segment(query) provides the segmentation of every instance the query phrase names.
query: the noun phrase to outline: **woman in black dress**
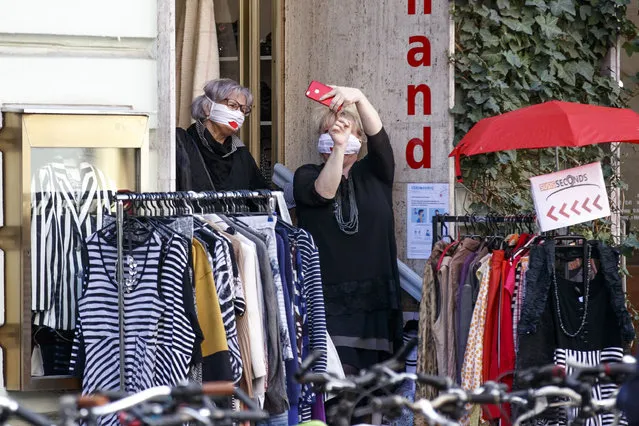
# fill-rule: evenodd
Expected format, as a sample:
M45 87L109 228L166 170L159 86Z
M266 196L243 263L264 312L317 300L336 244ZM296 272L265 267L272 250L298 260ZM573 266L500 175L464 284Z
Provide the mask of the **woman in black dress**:
M324 108L316 122L319 135L318 149L324 161L321 165L308 164L298 168L294 178L294 192L299 226L311 233L319 249L328 329L347 373L354 372L386 359L401 346L401 320L399 278L396 255L392 194L394 174L394 156L388 137L377 112L361 91L353 88L335 87L325 98L333 98L329 109ZM361 143L367 140L368 155L358 161Z
M252 189L267 189L267 184L250 153L236 134L241 127L246 116L251 113L253 97L249 90L230 79L210 80L204 87L204 93L194 99L191 108L191 113L195 123L185 130L178 127L176 134L176 169L177 190L214 191Z

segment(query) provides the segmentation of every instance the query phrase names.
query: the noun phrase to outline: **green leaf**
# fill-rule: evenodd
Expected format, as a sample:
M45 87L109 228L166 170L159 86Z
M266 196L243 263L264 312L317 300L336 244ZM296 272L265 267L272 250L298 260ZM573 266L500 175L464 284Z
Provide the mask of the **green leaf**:
M509 0L497 0L497 7L500 9L508 9L510 8L510 4Z
M550 9L553 16L559 17L565 13L572 16L576 16L575 3L571 0L555 0L550 2Z
M535 20L546 37L551 39L563 33L559 27L557 26L558 18L553 16L545 15L547 16L538 15Z
M458 114L460 115L465 114L466 110L466 109L463 103L455 103L454 107L450 109L450 112L453 114Z
M566 56L562 53L560 51L554 50L549 54L555 59L562 61L566 60Z
M579 9L580 18L583 20L586 20L592 14L592 10L591 6L587 5L581 5Z
M462 31L472 35L476 34L478 29L476 24L471 20L466 20L462 25L460 29L460 31Z
M492 74L493 73L499 76L504 77L507 75L510 69L504 62L500 62L495 64L491 67Z
M490 30L484 27L482 27L479 31L479 35L485 47L494 47L499 45L500 38L496 35L490 32Z
M534 33L530 25L526 24L521 21L517 19L509 18L505 17L501 19L501 23L505 25L510 29L516 32L522 32L531 35ZM508 38L508 35L503 36Z
M497 114L501 112L501 111L494 98L493 97L489 97L486 101L484 105L485 108L495 114Z
M578 73L584 77L587 81L592 81L594 73L594 69L593 65L589 63L584 61L580 61L577 66L577 73Z
M510 65L514 67L519 68L523 65L522 64L521 60L517 54L511 51L508 51L503 53L503 55L506 60Z
M525 5L526 6L534 6L540 10L540 11L544 12L549 8L544 0L526 0Z

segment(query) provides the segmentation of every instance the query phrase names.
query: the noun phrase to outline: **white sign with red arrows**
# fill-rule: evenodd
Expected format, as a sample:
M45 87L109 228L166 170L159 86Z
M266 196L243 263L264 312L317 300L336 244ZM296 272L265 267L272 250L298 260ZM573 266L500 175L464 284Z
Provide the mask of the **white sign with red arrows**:
M600 162L586 165L558 172L530 178L532 194L539 224L542 232L548 231L581 223L604 217L610 216L610 207Z

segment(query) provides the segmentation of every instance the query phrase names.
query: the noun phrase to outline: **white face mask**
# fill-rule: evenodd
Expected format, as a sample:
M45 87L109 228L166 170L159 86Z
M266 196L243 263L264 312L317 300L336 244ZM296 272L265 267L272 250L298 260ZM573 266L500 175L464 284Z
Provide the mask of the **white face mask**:
M206 97L211 103L210 113L208 118L212 121L229 127L235 130L239 130L243 123L245 118L244 114L239 110L233 110L226 106L226 105L214 102L210 98Z
M334 144L334 142L329 133L324 133L320 135L318 142L318 150L320 154L331 154ZM345 154L358 154L360 150L362 145L360 141L352 134L350 134L348 140L345 150Z

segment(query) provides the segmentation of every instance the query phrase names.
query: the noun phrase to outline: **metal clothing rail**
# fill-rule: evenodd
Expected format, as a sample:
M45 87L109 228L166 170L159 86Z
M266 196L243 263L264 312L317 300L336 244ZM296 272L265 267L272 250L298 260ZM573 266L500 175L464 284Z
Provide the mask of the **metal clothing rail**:
M192 191L184 192L148 192L144 193L120 192L113 194L111 198L116 204L117 263L118 303L119 329L120 388L121 392L125 390L125 356L124 315L124 268L123 264L124 254L123 230L124 226L124 202L138 203L164 201L180 201L189 202L204 200L234 200L267 199L269 212L275 212L275 192L266 190L253 191L241 190L242 191L206 192L196 192Z
M536 216L532 214L522 215L492 215L482 216L468 215L462 216L436 215L432 217L433 235L432 244L433 248L437 242L444 236L443 229L445 227L444 223L460 223L468 225L472 227L476 224L483 224L489 226L495 224L536 224Z

